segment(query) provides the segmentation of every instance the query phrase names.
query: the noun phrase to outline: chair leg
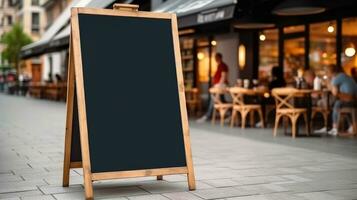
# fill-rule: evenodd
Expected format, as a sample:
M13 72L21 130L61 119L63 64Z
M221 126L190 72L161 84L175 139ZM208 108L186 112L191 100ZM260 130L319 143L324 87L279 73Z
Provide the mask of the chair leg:
M311 119L315 119L314 118L317 113L316 111L312 111L311 114Z
M357 133L357 119L356 117L357 113L356 115L357 109L352 109L352 113L351 114L352 120L353 134L356 135Z
M296 121L297 121L295 116L293 115L291 116L290 117L290 118L292 126L292 137L295 138L296 138Z
M242 110L241 113L242 121L241 119L242 123L241 128L244 129L245 129L246 119L248 113L246 112L248 111Z
M226 110L227 109L220 109L219 113L220 111L220 125L223 126L224 125L224 121Z
M337 123L336 121L337 125L337 131L339 131L340 127L341 114L342 113L338 112Z
M309 136L310 134L309 127L308 126L308 122L307 113L306 112L303 114L304 118L306 131L306 135Z
M259 118L260 118L262 125L263 128L265 128L265 123L262 111L261 107L260 109L258 109Z
M316 111L312 111L311 114L311 121L309 122L310 124L311 129L313 126L313 120L316 114ZM307 123L307 122L306 121L306 123Z
M233 127L236 119L237 112L238 111L232 110L232 114L230 126Z
M280 121L281 115L280 114L276 114L275 120L274 131L273 132L274 138L277 134L277 130L279 123L279 119Z
M212 116L212 124L215 124L216 115L216 111L217 112L215 108L214 108Z
M248 110L247 112L249 113L250 121L250 127L253 128L254 126L254 110Z
M328 120L328 113L327 112L323 112L324 124L324 128L325 126L327 130Z
M289 117L287 116L283 116L283 122L284 130L284 134L286 134L287 130L286 132L287 129Z

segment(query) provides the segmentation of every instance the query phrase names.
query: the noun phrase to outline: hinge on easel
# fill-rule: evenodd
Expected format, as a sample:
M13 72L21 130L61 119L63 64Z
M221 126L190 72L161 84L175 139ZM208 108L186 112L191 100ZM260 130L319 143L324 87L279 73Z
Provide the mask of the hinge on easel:
M126 11L137 12L139 8L139 5L129 4L121 4L117 3L113 5L113 9L115 10Z

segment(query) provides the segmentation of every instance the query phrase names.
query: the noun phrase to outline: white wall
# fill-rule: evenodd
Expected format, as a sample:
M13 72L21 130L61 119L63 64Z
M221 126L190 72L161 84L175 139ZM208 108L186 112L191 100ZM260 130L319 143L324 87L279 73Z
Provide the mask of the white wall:
M238 46L238 34L236 33L228 33L230 34L215 35L214 39L217 41L216 51L222 54L223 56L223 61L228 65L229 69L229 74L228 79L230 87L231 86L235 85L237 77L238 69L237 64L238 54L237 56Z
M48 75L50 71L50 55L52 58L52 63L53 69L52 67L53 80L55 80L55 74L61 74L61 64L62 66L61 57L61 53L57 53L57 52L55 53L45 54L44 56L44 60L42 74L42 81L47 81L49 77L48 76Z

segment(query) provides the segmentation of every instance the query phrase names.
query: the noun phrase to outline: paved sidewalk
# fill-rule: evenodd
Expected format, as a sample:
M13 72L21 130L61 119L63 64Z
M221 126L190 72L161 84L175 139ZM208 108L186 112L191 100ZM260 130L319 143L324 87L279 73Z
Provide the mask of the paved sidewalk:
M191 129L191 136L195 170L197 182L197 190L191 192L187 191L186 177L182 175L165 176L163 181L156 181L154 177L108 181L94 182L94 192L96 199L106 199L159 200L163 199L182 200L217 199L240 200L301 200L305 199L338 200L357 199L357 140L352 138L315 137L307 138L301 137L294 140L287 136L272 137L271 129L247 129L243 131L238 128L233 128L213 126L208 123L201 125L192 122ZM71 185L68 189L61 186L64 137L65 111L65 103L55 102L5 95L0 93L0 199L49 200L55 199L60 200L83 199L82 170L72 170L71 175Z

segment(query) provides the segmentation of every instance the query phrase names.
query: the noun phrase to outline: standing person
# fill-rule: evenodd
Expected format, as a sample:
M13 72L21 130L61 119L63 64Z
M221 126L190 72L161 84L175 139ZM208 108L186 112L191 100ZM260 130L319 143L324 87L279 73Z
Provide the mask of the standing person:
M337 99L334 104L333 109L332 115L333 127L329 132L328 130L328 134L335 136L338 134L337 126L338 120L338 113L340 108L344 107L348 107L355 106L356 102L354 102L354 101L357 96L357 84L353 79L353 78L344 73L342 67L339 67L335 65L330 65L328 73L329 77L331 77L331 81L329 87L332 93L332 95L336 97ZM322 128L326 131L326 127ZM352 130L350 126L349 130ZM322 131L324 130L320 130L318 131Z
M215 59L218 66L216 71L212 79L212 83L213 87L224 87L227 85L228 81L228 67L223 61L223 57L221 53L216 53L215 55ZM202 123L211 118L213 112L214 106L214 104L213 97L211 96L208 108L207 113L199 119L197 121L198 123ZM224 95L223 96L222 94L221 99L224 100Z

